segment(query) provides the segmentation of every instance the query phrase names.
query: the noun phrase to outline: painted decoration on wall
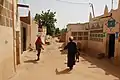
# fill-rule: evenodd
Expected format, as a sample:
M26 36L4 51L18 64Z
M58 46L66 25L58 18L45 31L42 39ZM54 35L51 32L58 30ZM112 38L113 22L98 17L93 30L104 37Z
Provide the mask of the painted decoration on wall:
M100 34L98 34L98 37L100 37Z
M103 28L104 25L101 23L100 28Z
M108 33L112 33L112 29L115 27L118 22L117 23L115 19L111 17L112 18L108 19L107 23L104 24L106 25L108 29L107 30Z
M100 28L100 26L98 22L97 24L97 28Z
M103 37L106 37L106 32L103 32Z
M116 23L116 20L111 17L108 21L108 27L115 27Z

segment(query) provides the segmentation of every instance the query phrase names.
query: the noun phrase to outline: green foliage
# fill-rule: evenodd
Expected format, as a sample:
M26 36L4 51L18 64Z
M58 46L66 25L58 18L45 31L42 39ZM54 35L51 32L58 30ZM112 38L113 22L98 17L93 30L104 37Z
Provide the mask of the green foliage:
M55 30L55 34L56 36L60 34L60 32L59 28L56 28Z
M57 19L55 17L56 12L52 12L49 10L46 12L42 11L42 13L40 14L36 14L34 19L36 22L37 24L40 19L42 23L42 25L47 27L47 35L51 35L52 36L54 34L55 30L55 24L57 21Z
M63 28L60 32L61 34L67 32L67 28Z

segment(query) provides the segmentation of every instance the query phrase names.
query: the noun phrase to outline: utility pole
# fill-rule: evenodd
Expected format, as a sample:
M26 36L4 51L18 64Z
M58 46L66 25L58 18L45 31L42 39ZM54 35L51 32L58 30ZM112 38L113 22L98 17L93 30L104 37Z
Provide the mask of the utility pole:
M112 0L111 9L112 11L113 9L113 0Z
M67 3L70 4L83 4L81 5L86 4L87 4L92 8L92 12L94 18L95 16L94 7L92 3L88 2L90 3L76 3L67 1L57 0L56 1Z
M92 9L94 19L95 17L94 8L92 3L89 3L89 4Z

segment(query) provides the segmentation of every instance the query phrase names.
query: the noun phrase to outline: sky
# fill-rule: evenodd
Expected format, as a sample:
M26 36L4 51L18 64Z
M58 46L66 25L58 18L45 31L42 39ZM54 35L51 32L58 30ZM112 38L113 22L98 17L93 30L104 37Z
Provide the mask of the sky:
M104 13L104 9L105 5L107 5L110 12L111 8L112 0L60 0L62 1L66 1L76 3L85 3L87 4L71 4L63 2L62 2L55 0L19 0L19 3L29 4L31 12L32 17L34 17L36 13L41 13L43 11L47 11L49 9L52 11L56 12L56 18L57 20L56 27L59 27L60 29L65 28L68 23L81 23L88 22L89 18L89 15L92 10L90 6L86 3L89 3L90 2L94 5L94 9L95 15L96 16L102 15ZM21 16L26 16L28 12L28 9L19 8L20 17ZM118 6L118 0L113 0L113 7L115 10Z

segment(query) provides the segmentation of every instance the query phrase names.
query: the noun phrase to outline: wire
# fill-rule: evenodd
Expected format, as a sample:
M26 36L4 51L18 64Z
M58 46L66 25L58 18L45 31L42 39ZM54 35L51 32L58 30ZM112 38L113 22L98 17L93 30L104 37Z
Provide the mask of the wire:
M26 0L23 0L23 3L26 4Z
M57 1L66 3L71 4L90 4L86 2L87 3L78 3L66 1L60 0L55 0Z
M94 13L94 9L93 5L90 1L90 0L89 1L88 3L78 3L66 1L60 0L55 0L57 1L66 3L71 4L85 4L89 5L92 9L93 15L95 17Z

